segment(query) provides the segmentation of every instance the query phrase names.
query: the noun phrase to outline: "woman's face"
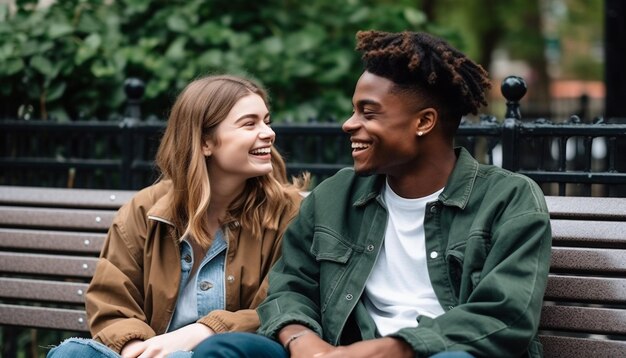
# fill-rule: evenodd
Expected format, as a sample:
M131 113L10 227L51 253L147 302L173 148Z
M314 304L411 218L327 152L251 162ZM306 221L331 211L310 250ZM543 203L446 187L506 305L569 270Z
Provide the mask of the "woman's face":
M271 156L271 146L275 138L275 133L270 127L270 118L268 109L264 101L259 95L251 93L236 102L225 119L216 127L215 142L209 140L203 144L204 155L209 156L208 169L210 177L230 177L244 181L250 178L267 174L272 171Z

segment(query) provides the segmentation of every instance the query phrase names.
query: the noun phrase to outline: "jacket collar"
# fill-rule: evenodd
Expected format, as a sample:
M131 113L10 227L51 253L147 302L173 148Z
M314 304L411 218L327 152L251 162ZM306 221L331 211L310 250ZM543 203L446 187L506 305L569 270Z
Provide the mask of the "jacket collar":
M168 190L165 195L158 199L155 204L151 207L147 213L148 220L149 219L163 222L171 226L174 226L173 199L173 190Z
M444 190L439 197L444 205L455 206L464 209L468 202L478 174L479 164L464 147L456 147L455 152L457 157L457 161Z
M478 173L479 164L464 147L458 147L454 149L457 157L456 164L449 178L444 190L439 197L444 205L455 206L464 209L468 201ZM371 200L377 198L380 194L382 186L385 181L385 175L375 175L365 179L360 189L357 189L356 200L353 204L355 206L364 206Z
M385 181L385 175L373 175L364 179L363 185L358 190L355 196L356 200L352 205L357 207L366 205L370 200L377 198L380 194L382 186Z

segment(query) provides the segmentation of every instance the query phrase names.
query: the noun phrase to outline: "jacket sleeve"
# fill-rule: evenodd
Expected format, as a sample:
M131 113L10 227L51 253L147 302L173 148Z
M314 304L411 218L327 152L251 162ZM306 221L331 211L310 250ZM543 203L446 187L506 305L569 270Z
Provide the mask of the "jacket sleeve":
M434 319L423 317L418 318L420 324L415 328L405 328L391 335L402 338L412 346L418 356L429 356L438 352L454 350L466 351L478 357L521 356L529 347L531 340L537 332L544 291L546 286L551 252L551 232L548 212L537 211L522 213L506 220L493 232L491 240L492 246L479 277L472 283L476 285L467 300Z
M147 324L143 306L142 242L145 242L145 220L139 210L134 209L131 202L120 209L116 216L105 241L96 270L86 294L86 309L89 320L89 327L94 339L101 342L118 353L126 343L133 339L145 340L155 335L153 329Z
M264 266L268 268L261 273L262 281L252 298L248 307L242 307L238 310L233 312L226 310L216 310L211 312L197 321L199 323L205 324L217 333L230 332L255 332L259 327L259 317L256 309L267 296L270 270L281 257L283 236L288 225L297 212L298 205L300 201L300 196L290 199L295 202L295 206L286 208L282 214L276 230L266 230L273 233L273 245L269 259L269 264Z
M275 339L282 328L289 324L297 323L307 326L322 337L322 330L320 322L319 283L319 267L314 257L309 253L313 236L313 214L312 210L314 197L313 193L303 201L299 214L289 226L284 236L282 248L282 256L271 271L269 279L269 294L266 300L259 306L258 311L261 324L258 333Z

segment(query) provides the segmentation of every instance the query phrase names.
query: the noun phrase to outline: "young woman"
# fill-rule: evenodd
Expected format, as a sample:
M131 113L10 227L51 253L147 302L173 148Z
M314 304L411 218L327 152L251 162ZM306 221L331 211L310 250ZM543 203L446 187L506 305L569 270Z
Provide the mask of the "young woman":
M268 270L279 257L282 234L299 207L300 193L308 183L307 175L288 184L283 160L273 145L275 134L271 128L266 94L260 86L246 79L232 76L210 76L193 81L182 92L173 106L165 133L158 150L156 162L163 176L156 184L144 189L120 209L110 229L95 273L86 295L86 306L92 339L71 338L50 351L48 357L123 357L156 357L191 356L193 348L204 339L216 333L239 331L255 331L260 323L255 309L266 296Z

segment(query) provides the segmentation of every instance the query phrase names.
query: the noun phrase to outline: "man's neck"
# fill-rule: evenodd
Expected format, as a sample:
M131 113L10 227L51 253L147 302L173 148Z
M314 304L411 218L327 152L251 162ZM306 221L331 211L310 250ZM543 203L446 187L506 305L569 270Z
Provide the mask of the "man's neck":
M427 196L439 190L445 186L454 168L457 159L454 150L450 150L438 155L433 155L425 158L423 162L412 170L396 175L386 175L390 186L396 194L404 198L419 198Z

